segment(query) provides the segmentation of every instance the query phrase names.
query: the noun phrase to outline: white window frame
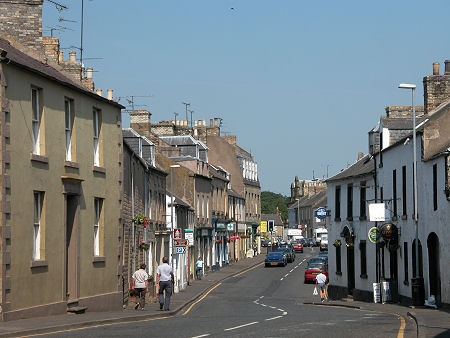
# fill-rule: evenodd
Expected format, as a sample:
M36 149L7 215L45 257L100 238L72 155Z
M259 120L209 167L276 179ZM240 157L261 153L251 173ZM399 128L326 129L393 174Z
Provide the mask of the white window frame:
M94 256L100 256L100 219L101 215L102 199L98 198L94 198Z
M65 99L65 135L66 155L66 161L72 161L71 150L71 145L72 125L72 118L71 113L72 115L71 109L72 101L68 99Z
M33 227L33 247L32 258L34 261L42 259L41 258L41 225L42 205L43 193L39 191L33 191L34 200L34 204Z
M99 145L99 114L100 114L99 110L94 108L93 111L93 130L94 134L93 136L94 156L94 166L100 166Z
M40 115L40 111L39 106L40 108L39 95L39 89L35 88L31 88L31 102L32 132L33 154L40 155L40 122L41 124Z

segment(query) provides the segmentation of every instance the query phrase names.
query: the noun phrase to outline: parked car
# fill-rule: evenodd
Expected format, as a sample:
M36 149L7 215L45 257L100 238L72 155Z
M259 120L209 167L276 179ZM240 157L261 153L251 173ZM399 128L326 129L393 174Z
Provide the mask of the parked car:
M270 240L262 240L261 242L261 246L264 247L265 247L269 246Z
M287 260L288 263L293 262L295 259L295 255L294 251L290 248L289 247L285 247L283 248L279 248L278 251L280 252L284 252L286 254Z
M286 266L287 264L287 259L286 255L282 252L278 251L273 251L275 252L270 252L266 255L265 262L265 267L274 266Z
M328 259L328 251L322 251L320 252L319 252L317 256L322 257L327 257Z
M308 246L313 247L314 245L315 244L313 239L311 238L307 238Z
M293 249L295 252L299 252L303 253L303 244L299 241L295 241L291 243L291 245Z
M322 273L326 275L328 280L328 269L326 265L322 264L312 264L305 270L304 277L304 283L315 282L315 279L318 274L322 272Z

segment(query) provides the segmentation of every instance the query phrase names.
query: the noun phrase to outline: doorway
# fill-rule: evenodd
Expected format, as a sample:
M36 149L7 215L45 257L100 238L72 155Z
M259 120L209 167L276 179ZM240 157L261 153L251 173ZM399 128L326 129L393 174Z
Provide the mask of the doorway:
M440 292L441 287L440 282L440 260L439 253L440 249L439 240L438 236L433 232L428 236L427 243L428 250L429 270L429 295L434 295L436 300L436 304L440 304L441 296Z
M353 291L355 287L355 272L354 251L354 247L355 246L351 245L347 247L347 271L348 289L348 293L349 295L353 295Z
M65 255L65 280L66 300L69 301L78 299L79 278L78 241L79 233L78 228L79 196L66 194L66 203L65 207L66 211L66 232Z

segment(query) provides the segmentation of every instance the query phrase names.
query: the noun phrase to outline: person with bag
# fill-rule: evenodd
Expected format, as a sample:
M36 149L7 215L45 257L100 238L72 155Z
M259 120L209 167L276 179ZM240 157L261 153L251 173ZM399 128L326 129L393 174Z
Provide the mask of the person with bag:
M321 272L316 276L316 286L315 293L317 293L317 290L316 290L318 287L320 294L321 302L323 302L326 300L325 295L325 286L327 279L326 275Z
M146 266L146 264L141 264L140 269L134 272L132 276L134 288L134 293L136 297L136 303L137 303L135 307L136 311L140 306L141 310L144 310L145 306L145 296L147 291L148 293L148 275L146 271L145 272Z

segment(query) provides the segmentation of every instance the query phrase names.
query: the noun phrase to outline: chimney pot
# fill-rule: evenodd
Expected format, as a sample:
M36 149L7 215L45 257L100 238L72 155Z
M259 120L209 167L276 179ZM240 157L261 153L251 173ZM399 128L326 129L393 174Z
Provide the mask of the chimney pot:
M113 98L113 89L107 89L107 98L108 100L112 100Z
M93 69L92 67L88 67L86 71L86 75L87 79L92 79L93 77Z
M358 161L364 157L364 153L362 152L358 152Z
M58 59L59 63L62 63L64 61L63 58L63 52L61 49L59 52Z
M96 91L97 95L102 96L102 89L101 88L97 88Z
M433 75L439 75L439 70L440 64L438 62L434 62L433 65Z
M197 127L198 126L198 122L196 119L194 122L194 126Z
M445 75L450 75L450 60L445 60Z
M70 51L69 54L69 62L74 63L76 62L76 52L74 51Z

